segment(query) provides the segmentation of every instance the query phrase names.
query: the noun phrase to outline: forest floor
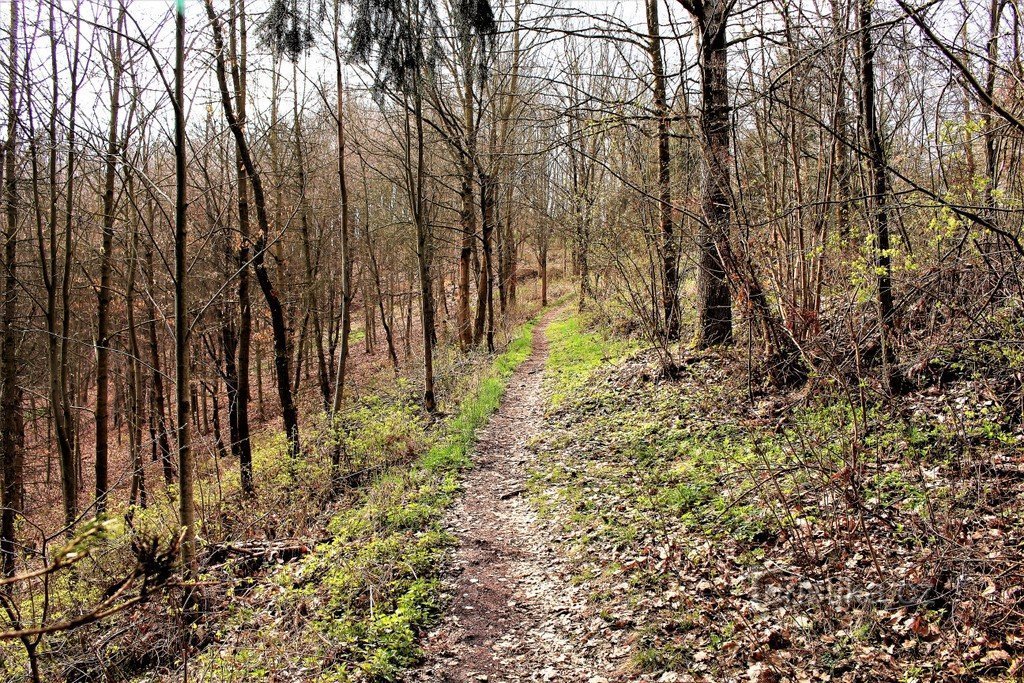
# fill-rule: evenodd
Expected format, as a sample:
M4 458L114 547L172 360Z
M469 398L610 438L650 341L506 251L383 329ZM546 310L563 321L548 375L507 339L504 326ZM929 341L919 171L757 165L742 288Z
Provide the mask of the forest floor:
M512 376L502 405L480 434L473 456L474 467L464 481L465 494L447 515L444 527L461 541L452 559L446 589L451 602L447 616L424 638L425 663L410 675L410 680L442 682L487 681L494 683L518 681L604 681L624 653L600 633L601 620L595 616L584 591L572 582L571 570L555 539L541 523L528 497L528 478L535 454L528 446L543 426L546 400L541 386L548 353L546 330L557 311L549 311L533 331L533 354Z
M533 331L533 353L511 376L503 402L478 437L459 497L440 522L457 541L443 564L443 615L421 639L423 660L400 680L420 682L547 682L586 683L751 681L755 683L822 681L917 683L1019 680L1024 669L1024 434L1014 393L1005 390L997 373L972 374L944 383L921 376L915 390L896 400L875 399L865 391L852 403L825 384L788 392L751 388L741 351L696 354L685 350L676 376L664 377L656 353L563 310L548 312ZM953 362L937 351L934 362L964 368L993 365L970 360L987 350L955 350Z

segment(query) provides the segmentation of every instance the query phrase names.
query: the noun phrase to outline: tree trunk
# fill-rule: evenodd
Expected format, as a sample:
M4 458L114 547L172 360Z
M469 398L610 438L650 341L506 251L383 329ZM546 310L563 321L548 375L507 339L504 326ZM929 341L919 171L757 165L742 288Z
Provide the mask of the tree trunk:
M174 139L176 188L175 193L174 257L175 387L179 484L179 522L182 528L181 556L184 573L189 577L196 569L196 539L194 497L194 465L191 447L189 337L187 265L187 202L184 97L184 75L185 49L184 37L185 25L183 0L178 0L176 15L175 56Z
M659 0L647 0L648 50L652 66L654 111L657 121L657 140L659 221L661 233L663 332L666 340L675 340L679 338L678 291L678 258L673 226L671 189L670 146L667 96L660 33L660 23L658 5Z
M2 341L0 352L0 437L0 471L2 475L2 494L0 498L3 508L0 518L0 567L5 577L14 576L16 557L15 521L18 510L17 493L21 483L19 468L19 437L21 390L17 383L18 372L16 351L17 341L15 326L17 312L19 287L17 277L18 204L16 171L17 73L17 37L19 2L12 0L10 7L9 72L7 107L8 117L3 164L3 195L5 208L4 253L5 274L4 278L2 319L0 323L0 337Z
M546 237L543 237L541 245L538 251L538 261L540 273L541 285L541 306L545 308L548 304L548 246Z
M872 196L868 199L875 231L875 242L874 246L877 293L877 303L882 363L882 380L885 390L890 393L898 391L900 382L894 368L895 356L892 346L892 332L894 321L893 298L892 294L888 199L888 184L885 155L875 101L876 91L874 68L875 49L872 38L872 0L859 0L861 101L861 118L864 134L867 141L869 173Z
M71 322L71 297L72 235L77 157L76 150L78 79L81 41L80 18L76 16L75 39L70 76L71 91L68 106L69 115L67 138L68 155L65 188L65 215L64 219L65 259L62 287L62 310L60 364L62 399L65 408L65 421L72 435L70 449L61 453L62 496L64 505L66 533L70 536L73 532L73 527L78 514L78 492L80 477L80 444L76 417L71 408L72 390L68 347L71 340L70 328ZM54 106L57 107L58 89L54 85ZM51 54L52 63L56 66L56 54L54 50Z
M162 366L157 333L157 313L154 299L156 295L154 271L154 255L151 243L147 243L145 258L148 294L146 309L150 364L152 375L152 408L150 414L151 431L155 432L156 440L154 453L160 458L165 485L171 486L176 476L171 456L165 399Z
M486 325L487 305L487 298L491 288L491 264L492 242L494 223L491 180L486 174L480 172L481 236L481 250L483 254L477 282L477 304L473 336L473 345L479 345L484 337Z
M493 179L490 175L480 172L483 264L480 283L477 316L478 344L484 333L484 315L487 314L486 337L487 349L490 353L494 350L493 335L493 291L492 238L495 226L495 210L497 186Z
M729 240L731 215L730 162L730 110L728 100L728 82L726 26L730 5L724 0L712 0L703 5L696 17L700 32L700 62L702 89L702 106L700 124L703 139L702 162L702 219L697 236L698 258L697 294L698 323L696 346L703 348L732 343L731 297L719 249Z
M340 38L341 25L340 10L340 2L335 2L334 48L335 58L335 72L337 92L336 111L337 169L340 203L339 207L341 231L342 290L340 344L332 405L332 410L335 415L340 411L345 389L346 375L351 329L351 310L353 298L352 275L352 255L346 160L346 146L344 122L344 87L342 53ZM370 335L368 328L364 333Z
M250 233L249 182L245 166L236 148L235 153L239 239L237 258L238 325L236 331L231 321L232 313L225 315L224 341L226 370L225 382L228 398L230 444L232 455L239 460L240 481L244 496L251 496L255 490L254 484L249 421L250 389L250 364L252 329L250 286ZM247 18L244 0L238 0L237 13L232 1L229 19L231 26L231 58L236 110L240 127L245 126L247 105Z
M139 237L138 222L133 219L127 264L128 274L125 295L129 342L127 415L132 475L129 504L134 505L137 499L139 506L145 508L147 504L147 494L144 468L141 449L142 439L142 432L141 428L145 413L143 397L143 385L140 348L135 310L135 287L138 264L138 253ZM128 195L133 198L136 190L130 172L127 179Z
M112 76L112 87L103 194L102 245L98 297L96 347L95 476L96 516L105 513L108 484L109 370L109 350L110 344L108 319L111 294L115 201L114 194L118 153L118 125L121 89L121 36L124 19L125 7L121 5L116 22L118 29L113 35Z
M410 198L417 236L417 256L421 306L421 326L422 330L424 378L423 409L432 414L436 409L434 390L433 355L434 325L433 296L430 270L431 260L431 233L426 214L424 190L425 173L423 117L422 97L417 83L414 94L413 114L415 125L416 162L414 171L409 146L412 142L409 132L408 117L406 121L406 169Z
M456 320L460 347L464 350L473 345L473 327L471 323L470 284L473 248L473 243L476 238L476 212L473 189L473 171L470 162L465 162L463 166L460 187L460 199L461 203L459 216L461 231L461 242L459 254L459 271L456 310Z
M361 165L364 205L365 227L363 231L366 252L369 263L369 268L375 288L375 296L381 320L381 326L384 332L389 357L395 374L399 373L399 365L392 324L393 319L385 307L380 271L370 234L369 190L365 170L365 162ZM356 152L362 162L360 150L356 146ZM393 313L393 306L388 307Z
M74 459L74 441L73 418L67 390L67 365L63 360L66 356L69 309L69 291L72 245L70 224L66 223L63 238L65 252L63 259L59 259L58 235L57 126L59 87L58 80L53 78L51 108L47 125L47 135L49 144L48 163L48 253L43 253L43 239L40 231L38 238L40 249L40 267L46 291L46 304L45 317L47 346L48 390L54 434L62 476L62 492L66 495L69 491L64 485L64 472L71 472ZM50 50L51 68L57 73L57 44L53 42ZM49 30L55 32L55 11L52 4L49 8ZM35 139L30 141L34 171L36 167ZM37 199L36 210L42 212L42 201ZM37 224L42 223L42 216L38 215ZM47 482L50 473L48 459ZM64 513L67 519L67 506Z
M255 167L244 131L238 121L228 88L224 41L220 23L211 0L206 0L205 7L213 31L216 73L224 115L235 140L236 148L252 186L259 230L254 247L253 266L270 313L274 344L276 377L283 424L289 444L289 453L292 458L297 458L301 451L299 434L298 415L291 389L288 331L283 304L268 272L265 258L269 243L269 222L261 177ZM232 65L232 77L237 81L238 75Z

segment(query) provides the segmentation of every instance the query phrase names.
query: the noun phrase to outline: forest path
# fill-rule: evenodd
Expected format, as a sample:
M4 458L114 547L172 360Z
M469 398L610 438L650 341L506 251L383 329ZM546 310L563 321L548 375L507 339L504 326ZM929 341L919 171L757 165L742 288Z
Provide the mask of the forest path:
M408 675L407 681L512 683L530 681L604 683L615 678L616 658L623 656L601 637L601 623L584 590L570 583L568 562L559 549L552 529L541 525L526 496L527 477L535 455L527 444L543 425L544 411L542 380L548 349L545 327L560 311L548 311L533 331L533 354L512 375L502 404L481 433L473 455L474 466L464 481L464 495L446 516L445 526L460 539L445 590L452 597L446 617L424 639L425 664Z

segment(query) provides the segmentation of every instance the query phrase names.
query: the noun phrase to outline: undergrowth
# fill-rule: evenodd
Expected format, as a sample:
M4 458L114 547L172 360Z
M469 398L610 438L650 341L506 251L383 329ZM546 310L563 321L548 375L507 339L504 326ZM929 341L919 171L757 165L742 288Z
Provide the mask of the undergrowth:
M210 648L197 665L215 680L253 680L270 672L324 681L393 680L418 659L417 635L438 617L441 606L439 575L443 553L455 540L441 528L442 515L459 490L462 470L471 465L470 456L476 433L498 407L510 375L530 356L534 321L524 325L438 429L429 429L419 414L409 405L396 420L368 421L359 439L386 440L393 429L415 432L417 452L411 464L391 467L359 489L352 503L332 517L327 526L332 539L320 545L304 559L282 568L255 599L266 604L265 610L239 609L222 635L223 646ZM266 620L269 628L261 628L260 620Z
M788 408L779 412L777 396L749 404L741 360L726 353L691 356L677 379L661 381L655 356L587 325L575 315L547 327L551 353L544 373L549 402L546 430L537 441L538 464L530 483L536 505L560 529L580 581L587 582L606 627L632 630L631 674L638 680L657 680L666 670L683 676L659 680L780 680L773 675L811 680L995 680L1014 668L1024 652L1020 629L1021 551L1020 429L999 404L972 396L971 386L914 395L895 403L851 404L825 384L813 394L787 398Z

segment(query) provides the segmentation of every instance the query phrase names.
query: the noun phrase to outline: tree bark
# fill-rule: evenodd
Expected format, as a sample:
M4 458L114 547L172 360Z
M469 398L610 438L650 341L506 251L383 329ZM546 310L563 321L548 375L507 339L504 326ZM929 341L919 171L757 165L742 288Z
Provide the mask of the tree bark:
M711 0L691 9L699 29L701 82L702 86L700 124L703 144L702 155L702 219L697 236L698 256L697 294L698 324L696 342L698 349L732 343L731 298L720 251L729 239L731 216L730 160L730 109L728 101L727 43L726 26L731 5L725 0Z
M871 196L868 200L875 233L875 242L874 246L878 317L882 363L882 380L885 390L890 393L898 391L900 382L894 368L895 356L892 346L892 333L894 322L894 314L891 275L891 261L888 200L888 181L881 129L877 114L874 62L875 50L872 37L872 10L873 0L859 0L861 103L861 119L868 150L869 177L871 185Z
M19 439L21 391L17 383L18 372L16 350L17 345L16 322L19 288L17 277L18 205L15 155L17 151L16 132L18 70L17 72L19 5L18 0L12 0L10 7L9 68L7 102L8 117L3 162L3 195L5 211L4 250L5 273L3 291L3 306L0 333L2 344L0 351L0 393L0 473L2 477L2 512L0 520L0 567L5 577L14 576L16 557L15 521L18 510L17 495L21 482L19 467Z
M176 474L172 460L166 409L161 356L158 343L157 314L154 298L156 294L155 285L155 268L152 244L148 242L145 254L147 286L148 290L146 310L150 366L152 374L151 388L153 404L150 413L150 424L155 436L155 453L160 461L165 484L169 486L173 483Z
M186 151L184 105L185 24L184 13L184 0L177 0L175 43L174 98L175 204L174 249L175 388L179 482L179 522L182 528L181 555L183 570L186 576L191 576L196 569L196 539L194 497L194 464L191 444L189 338L187 263L187 249L188 229L187 218Z
M341 25L340 10L340 2L335 2L334 52L335 56L336 99L336 109L337 171L339 191L339 209L341 229L342 290L340 344L333 399L331 405L334 415L340 411L345 389L346 375L351 333L351 309L353 298L352 275L352 254L349 201L346 160L346 145L344 119L344 95L343 60L340 38Z
M412 115L414 120L416 153L415 170L412 166L412 156L408 146L414 143L410 136L408 117L406 121L406 169L411 207L417 234L417 259L421 305L421 326L423 348L424 388L422 403L425 411L432 413L436 410L433 364L434 320L432 285L430 269L431 263L431 231L426 215L424 188L425 175L424 142L424 122L422 97L418 80L414 89Z
M129 445L132 467L132 478L129 501L132 506L137 503L144 508L147 504L147 493L141 448L142 440L142 423L145 418L141 356L135 312L135 287L138 265L139 230L137 220L133 220L127 263L128 274L125 295L129 342L127 416L129 431ZM134 198L135 188L130 170L127 180L128 194Z
M100 266L100 283L98 293L96 347L95 476L96 516L105 513L108 485L109 373L109 352L110 344L108 319L111 295L115 200L114 195L118 152L118 126L120 107L122 65L121 60L121 38L125 9L122 3L119 11L113 39L111 99L103 195L102 246Z
M59 259L58 225L59 221L57 143L57 124L59 89L58 81L54 78L51 93L50 110L47 124L48 158L47 184L48 188L48 232L45 249L41 226L43 205L41 198L36 199L37 225L37 239L40 251L40 269L46 294L45 312L48 391L53 429L62 476L62 493L67 494L63 475L64 471L74 471L69 467L74 461L74 441L73 418L67 390L67 365L64 361L67 344L67 321L69 317L69 289L72 243L69 223L65 223L63 239L64 257ZM35 138L29 141L34 175L38 175ZM57 70L57 47L55 41L50 48L51 69ZM55 32L55 10L52 4L49 8L49 30ZM31 91L26 100L31 107ZM50 473L48 459L47 482Z
M661 235L663 332L666 340L675 340L679 338L678 291L678 257L674 232L672 209L669 126L667 97L660 31L658 0L647 0L648 50L652 66L654 111L657 121L657 154L658 212Z
M476 343L480 343L485 333L485 314L486 316L486 343L488 352L494 351L493 334L493 288L492 241L495 225L495 210L497 186L492 176L480 171L480 186L483 262L478 290L478 302L476 326Z
M255 492L249 422L250 388L250 364L252 329L250 286L250 232L249 181L245 166L236 148L235 155L239 236L237 260L238 328L225 330L225 347L229 343L233 348L230 352L225 348L225 359L227 363L226 389L229 403L229 427L232 454L239 462L241 486L244 494L250 496ZM247 19L244 0L238 0L237 16L232 2L231 54L237 116L240 126L245 126L247 103ZM237 35L235 29L235 20L237 20Z
M463 164L460 182L460 208L459 217L461 232L461 241L459 255L459 268L456 310L456 321L460 346L465 350L473 344L473 326L471 322L470 287L473 247L473 243L476 238L476 212L473 188L473 169L468 161Z

